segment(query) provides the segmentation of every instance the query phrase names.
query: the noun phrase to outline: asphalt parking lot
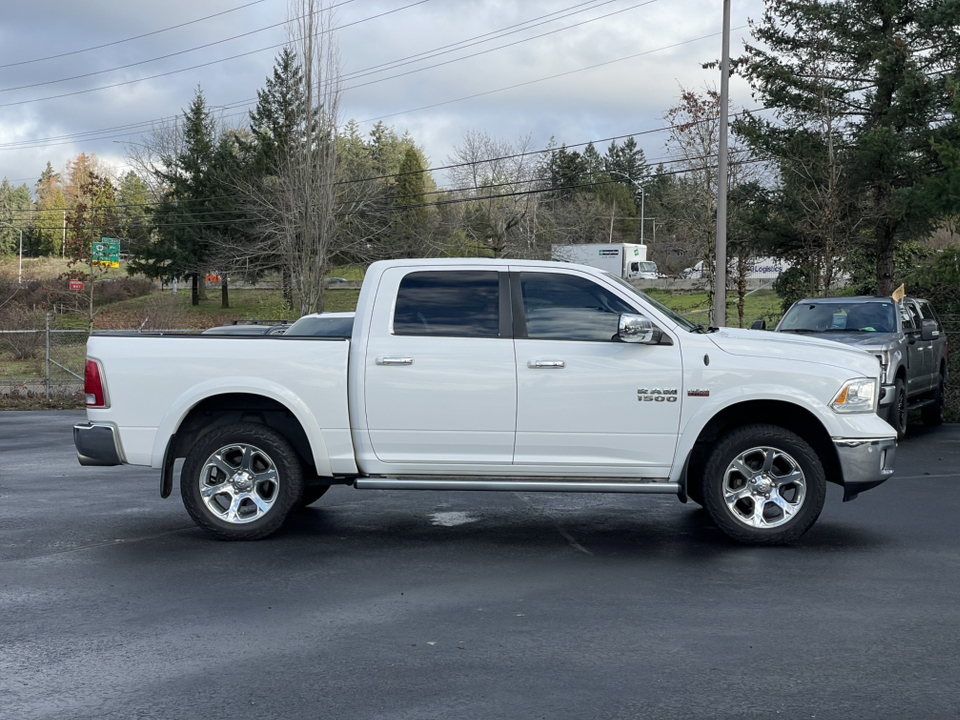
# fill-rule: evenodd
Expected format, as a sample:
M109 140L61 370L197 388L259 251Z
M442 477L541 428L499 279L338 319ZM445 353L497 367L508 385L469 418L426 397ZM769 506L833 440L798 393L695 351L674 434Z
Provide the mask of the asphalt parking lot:
M76 462L70 429L83 412L0 412L0 715L11 720L250 718L401 719L811 718L960 718L960 557L957 522L960 512L960 425L914 429L899 447L896 478L846 504L832 485L820 521L797 545L779 548L741 547L727 540L697 507L662 496L357 491L336 487L283 531L260 543L223 543L194 527L176 496L160 500L158 471L140 468L82 468Z

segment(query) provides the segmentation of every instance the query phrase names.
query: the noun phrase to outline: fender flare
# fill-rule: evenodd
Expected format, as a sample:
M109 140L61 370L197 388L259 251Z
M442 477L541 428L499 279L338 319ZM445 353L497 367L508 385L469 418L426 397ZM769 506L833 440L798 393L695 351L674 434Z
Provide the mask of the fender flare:
M174 464L176 459L173 449L176 445L177 433L185 419L200 402L220 395L235 394L255 395L271 399L287 409L303 429L308 441L318 475L332 475L329 453L322 431L313 414L300 398L282 385L256 377L228 377L207 381L191 388L172 403L158 427L152 454L154 467L161 467L161 497L166 498L172 493Z

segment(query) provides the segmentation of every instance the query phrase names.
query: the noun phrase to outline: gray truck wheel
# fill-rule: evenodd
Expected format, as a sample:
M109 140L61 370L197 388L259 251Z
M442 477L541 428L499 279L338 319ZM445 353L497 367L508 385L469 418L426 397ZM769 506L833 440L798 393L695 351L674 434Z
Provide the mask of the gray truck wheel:
M184 462L180 484L184 506L199 527L221 539L232 540L248 540L266 537L280 528L292 510L300 503L303 493L302 469L299 457L284 436L266 426L254 423L241 422L217 428L202 437L189 452Z
M814 524L822 510L826 494L825 474L818 456L808 443L793 432L774 425L757 424L737 428L722 436L713 447L706 461L702 485L703 505L717 526L731 538L747 544L782 544L797 540Z
M904 382L900 377L895 380L894 400L889 409L888 413L887 422L896 430L898 439L902 439L906 436L907 422L907 399L905 389Z
M945 379L943 374L941 373L938 380L938 385L935 391L934 400L932 404L924 406L921 410L921 419L924 424L930 426L938 426L943 424L945 411Z

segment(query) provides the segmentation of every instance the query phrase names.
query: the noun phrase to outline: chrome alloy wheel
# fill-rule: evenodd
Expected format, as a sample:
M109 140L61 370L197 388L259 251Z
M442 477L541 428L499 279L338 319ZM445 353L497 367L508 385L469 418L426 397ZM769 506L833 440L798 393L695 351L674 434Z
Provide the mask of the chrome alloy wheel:
M790 521L802 507L806 496L807 484L803 471L795 459L782 450L771 447L755 447L742 452L728 466L723 476L722 493L728 511L739 522L751 528L771 528L780 526Z
M279 496L279 476L275 464L267 454L253 445L238 443L222 447L211 455L205 462L199 477L201 499L207 509L224 522L235 524L244 524L258 520L269 512Z

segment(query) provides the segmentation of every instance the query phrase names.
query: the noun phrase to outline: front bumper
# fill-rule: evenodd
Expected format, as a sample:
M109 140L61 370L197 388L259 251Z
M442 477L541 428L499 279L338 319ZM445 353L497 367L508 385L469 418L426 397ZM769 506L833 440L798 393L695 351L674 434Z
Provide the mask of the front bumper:
M73 429L74 442L78 452L79 463L84 466L110 466L123 464L115 428L110 425L88 423L76 424Z
M834 442L842 472L842 484L844 488L844 501L853 500L861 492L877 486L893 475L897 442L893 436L883 438L835 438Z

